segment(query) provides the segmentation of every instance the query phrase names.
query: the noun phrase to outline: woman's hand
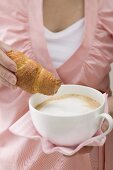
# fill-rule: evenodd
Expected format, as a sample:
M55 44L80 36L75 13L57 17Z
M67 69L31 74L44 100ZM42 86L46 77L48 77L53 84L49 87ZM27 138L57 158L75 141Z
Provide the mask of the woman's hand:
M14 88L17 86L15 86L16 84L16 80L17 82L16 75L15 77L14 72L16 72L16 66L15 62L10 59L5 53L10 50L12 49L7 45L1 42L0 43L0 85L2 85Z

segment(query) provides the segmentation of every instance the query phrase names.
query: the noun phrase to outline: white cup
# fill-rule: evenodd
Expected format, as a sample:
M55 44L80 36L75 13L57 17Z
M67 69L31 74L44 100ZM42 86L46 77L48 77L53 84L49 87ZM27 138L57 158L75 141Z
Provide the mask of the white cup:
M39 111L41 110L36 110L35 107L39 104L50 98L52 96L48 96L40 94L36 94L32 95L29 101L29 105L30 113L32 120L33 123L37 131L44 137L53 143L62 146L71 146L79 144L84 141L90 138L96 133L100 126L102 119L106 119L109 125L108 129L103 133L95 137L96 138L101 138L107 135L113 128L113 120L112 118L109 114L105 113L104 114L105 104L106 101L104 95L100 92L99 91L89 87L78 85L62 85L58 91L54 96L61 96L65 94L76 94L85 95L94 99L100 103L100 106L94 110L90 112L83 114L78 115L76 114L74 115L70 113L65 115L56 115L44 112Z

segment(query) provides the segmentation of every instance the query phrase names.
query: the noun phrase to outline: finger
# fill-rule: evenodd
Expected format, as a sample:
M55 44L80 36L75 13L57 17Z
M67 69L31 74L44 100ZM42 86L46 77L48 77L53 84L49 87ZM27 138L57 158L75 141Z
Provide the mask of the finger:
M2 50L1 53L2 57L1 55L2 58L0 58L1 60L3 57L4 60L0 62L2 63L0 64L3 64L3 66L8 68L10 70L14 72L16 71L16 66L15 62L10 59L5 53L13 49L8 45L0 41L0 49ZM5 62L6 64L3 63ZM5 59L6 59L7 60L5 60ZM7 64L7 62L8 62L8 63ZM8 66L7 67L7 65L8 65ZM13 66L12 67L12 65L13 65Z
M0 85L1 85L11 88L16 89L17 87L16 86L11 84L1 77L0 78Z
M1 50L0 51L0 64L3 65L3 66L11 71L16 72L17 68L16 67L16 63L12 60Z
M5 53L13 49L8 45L0 41L0 49Z
M101 128L102 132L105 132L108 128L109 126L108 121L104 120L104 121Z
M0 76L8 82L13 85L15 85L17 81L16 76L12 73L6 69L6 68L1 65L0 66Z

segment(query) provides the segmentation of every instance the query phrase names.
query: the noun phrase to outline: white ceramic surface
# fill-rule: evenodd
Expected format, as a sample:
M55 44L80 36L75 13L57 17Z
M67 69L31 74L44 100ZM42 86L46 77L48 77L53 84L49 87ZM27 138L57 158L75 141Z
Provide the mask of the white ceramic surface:
M76 115L78 114L73 115L69 114L64 116L60 115L49 114L49 113L39 111L35 109L36 105L37 105L51 97L49 96L44 95L40 94L36 94L32 95L29 101L29 107L32 120L35 127L40 134L47 139L53 143L62 146L71 146L79 144L93 136L99 128L102 120L105 119L107 120L109 124L109 128L105 132L98 136L95 137L97 138L101 138L109 133L113 128L113 121L112 117L108 114L106 113L102 113L104 112L105 104L105 99L104 95L100 92L92 88L84 86L78 85L62 85L58 91L54 96L60 96L64 94L82 94L90 97L100 102L101 105L98 108L91 112L82 115Z

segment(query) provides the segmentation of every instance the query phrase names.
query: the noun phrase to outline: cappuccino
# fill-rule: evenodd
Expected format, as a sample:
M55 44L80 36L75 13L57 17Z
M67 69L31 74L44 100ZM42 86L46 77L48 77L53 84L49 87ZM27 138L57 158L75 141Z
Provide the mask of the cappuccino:
M97 101L87 96L78 94L67 94L57 97L52 97L52 98L45 101L36 106L36 109L41 111L42 112L48 113L51 114L64 116L68 114L75 115L85 114L94 110L100 106L100 103Z

